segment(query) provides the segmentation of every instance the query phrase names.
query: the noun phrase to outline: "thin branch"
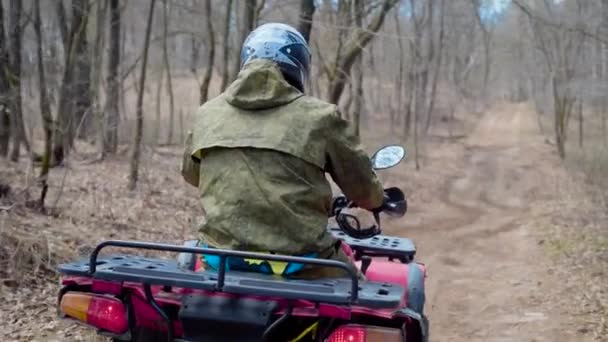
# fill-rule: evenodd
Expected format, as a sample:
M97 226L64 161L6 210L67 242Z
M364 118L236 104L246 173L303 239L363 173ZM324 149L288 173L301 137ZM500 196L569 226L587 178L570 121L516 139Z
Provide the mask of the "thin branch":
M574 27L566 26L561 23L557 23L553 22L548 19L536 14L526 5L522 4L520 0L513 0L513 4L523 12L530 18L535 20L540 23L546 26L552 27L562 31L568 32L579 33L587 37L589 37L599 42L606 44L608 44L608 40L594 33L588 31L583 27Z

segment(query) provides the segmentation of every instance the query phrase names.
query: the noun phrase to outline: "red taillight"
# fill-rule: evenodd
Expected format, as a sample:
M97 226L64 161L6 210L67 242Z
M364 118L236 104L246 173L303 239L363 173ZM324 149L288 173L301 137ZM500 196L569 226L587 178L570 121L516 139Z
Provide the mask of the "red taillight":
M340 327L334 331L326 341L329 342L402 342L402 335L399 329L359 325L346 325Z
M102 330L117 334L122 334L126 332L128 328L127 314L124 304L119 300L115 298L87 293L79 292L68 292L61 298L60 308L61 312L67 316L81 321Z
M328 342L366 342L365 334L366 336L365 328L358 326L344 326L334 331L328 340Z

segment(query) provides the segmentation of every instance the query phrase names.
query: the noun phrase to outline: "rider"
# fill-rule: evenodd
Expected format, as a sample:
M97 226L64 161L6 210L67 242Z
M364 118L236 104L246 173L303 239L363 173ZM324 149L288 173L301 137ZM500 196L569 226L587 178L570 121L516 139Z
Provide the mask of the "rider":
M202 245L211 247L349 261L339 244L325 228L331 210L332 190L324 174L328 172L347 197L360 207L371 210L383 205L383 189L373 170L369 159L347 121L341 118L335 105L304 95L305 84L309 75L310 53L307 42L299 32L290 26L278 23L269 23L260 26L247 37L241 50L241 69L236 80L222 94L202 105L195 114L193 125L188 133L182 166L182 175L187 182L199 188L206 221L200 229ZM329 268L304 267L300 265L229 258L228 268L241 269L310 278L340 276L342 271ZM219 260L210 256L204 256L206 267L217 268Z

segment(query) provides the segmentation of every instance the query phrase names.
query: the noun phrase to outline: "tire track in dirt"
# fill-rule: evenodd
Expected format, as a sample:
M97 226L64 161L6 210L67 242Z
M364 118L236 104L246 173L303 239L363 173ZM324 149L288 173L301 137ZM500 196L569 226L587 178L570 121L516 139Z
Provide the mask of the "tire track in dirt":
M463 144L462 153L449 162L456 162L462 172L444 178L434 205L423 206L418 214L433 218L398 233L414 239L419 250L418 260L427 264L429 268L427 299L427 313L431 321L431 341L578 341L566 329L561 316L550 304L543 289L554 281L543 270L545 257L535 241L533 227L527 225L531 218L529 209L536 204L533 194L540 185L536 180L543 177L543 165L538 164L547 157L538 153L547 153L531 112L522 110L515 105L504 110L492 111L485 114L472 134ZM386 231L398 232L396 227Z

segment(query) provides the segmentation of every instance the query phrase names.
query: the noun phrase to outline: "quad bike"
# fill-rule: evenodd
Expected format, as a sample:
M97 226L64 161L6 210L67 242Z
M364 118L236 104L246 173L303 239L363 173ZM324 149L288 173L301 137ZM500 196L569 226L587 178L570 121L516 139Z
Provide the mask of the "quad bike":
M58 266L62 277L58 300L59 317L83 323L115 341L248 341L398 342L428 342L428 322L423 312L425 298L424 285L426 266L413 261L417 249L409 239L381 235L379 212L373 213L377 225L364 229L357 218L344 212L346 208L357 205L342 197L334 199L333 211L338 227L327 228L340 242L343 249L366 279L361 281L355 268L340 261L199 247L196 241L190 241L181 246L165 244L129 241L105 241L96 246L89 259ZM342 269L347 276L342 278L303 280L251 272L240 272L226 269L226 261L231 257L293 263ZM385 169L398 164L407 154L401 146L392 145L379 150L372 158L373 169ZM100 256L100 252L107 247L162 251L179 253L177 261L123 254ZM389 199L382 211L390 215L401 216L407 211L407 202L398 188L384 190ZM214 255L220 258L219 270L195 271L201 255Z

